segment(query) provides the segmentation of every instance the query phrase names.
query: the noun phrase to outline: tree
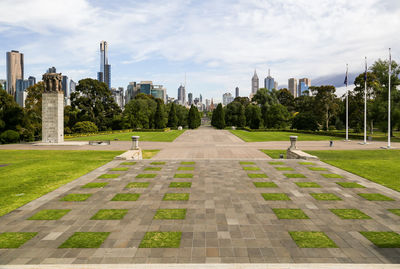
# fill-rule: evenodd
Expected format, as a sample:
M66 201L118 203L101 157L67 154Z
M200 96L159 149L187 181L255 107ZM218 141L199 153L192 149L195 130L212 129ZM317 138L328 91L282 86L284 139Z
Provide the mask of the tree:
M286 107L288 111L293 112L295 111L295 99L291 93L285 88L281 89L277 92L277 98L280 104L281 104Z
M155 128L153 124L154 122L154 116L156 111L157 105L156 101L152 98L148 98L141 96L140 98L136 98L132 100L126 105L124 110L123 115L124 120L129 128L138 129L148 129Z
M173 128L177 128L178 118L176 114L176 107L174 103L173 102L170 106L170 108L168 116L168 122L167 126Z
M260 88L262 89L259 89L252 99L253 102L255 102L260 105L264 105L266 104L270 105L278 103L277 95L277 91L275 90L270 91L264 88Z
M0 133L7 130L11 130L16 131L20 134L24 133L24 128L26 124L24 112L22 108L15 102L14 98L10 95L4 90L0 89Z
M234 101L230 103L224 108L225 112L225 122L227 126L239 126L239 120L241 107L243 107L243 106L240 102L236 101Z
M219 103L217 107L213 112L213 117L215 117L213 122L213 126L217 128L218 129L224 129L225 127L225 117L223 108L221 103Z
M246 125L250 127L252 129L259 129L261 124L262 119L261 118L261 110L259 106L252 104L248 106L247 106L245 110L246 120Z
M96 125L92 122L88 121L84 121L82 122L77 122L74 126L72 130L75 133L94 133L98 131L98 129Z
M239 96L235 98L234 101L234 102L238 102L242 104L244 106L246 106L250 104L250 101L248 97L241 97Z
M241 127L245 127L246 123L245 108L245 107L243 104L240 108L240 112L239 116L238 125L236 126Z
M41 137L42 125L42 94L44 91L44 82L39 82L34 85L27 88L27 97L25 101L25 114L30 123L29 129L33 132L33 136L38 139Z
M269 107L265 116L264 117L264 127L269 128L279 129L283 129L287 127L289 124L290 118L290 114L288 111L286 107L281 104L274 104Z
M306 130L317 131L318 129L318 119L313 112L302 112L300 113L299 113L294 117L292 127L293 129L302 130Z
M326 130L329 130L329 122L332 117L336 115L339 109L339 103L335 93L336 90L334 86L326 85L328 86L310 87L313 92L316 92L315 99L315 112L320 116L322 125L325 125Z
M157 107L154 116L154 120L155 128L158 129L162 129L166 127L166 125L164 115L164 104L162 100L160 99L156 99L157 105Z
M199 127L200 125L200 121L199 123L200 116L197 108L193 105L192 104L190 110L189 108L188 119L188 126L190 129L194 129Z
M75 92L71 93L71 104L72 108L76 108L79 110L78 117L80 121L90 121L95 123L99 130L104 130L111 129L113 117L121 113L121 110L114 100L106 84L93 79L88 78L86 79L80 80Z

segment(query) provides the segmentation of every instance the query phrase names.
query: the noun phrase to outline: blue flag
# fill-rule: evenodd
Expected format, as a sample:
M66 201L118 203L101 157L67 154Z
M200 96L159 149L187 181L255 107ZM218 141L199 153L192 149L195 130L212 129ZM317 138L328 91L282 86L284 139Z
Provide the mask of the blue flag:
M348 86L348 69L346 69L346 74L344 82L345 85Z
M364 79L366 82L367 78L367 59L365 56L365 70Z

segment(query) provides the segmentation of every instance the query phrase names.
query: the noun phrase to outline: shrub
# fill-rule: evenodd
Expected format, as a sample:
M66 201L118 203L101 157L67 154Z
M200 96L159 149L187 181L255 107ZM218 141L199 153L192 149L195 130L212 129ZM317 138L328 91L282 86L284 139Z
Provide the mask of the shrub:
M313 113L308 112L304 112L297 114L294 118L292 128L299 130L308 130L315 131L319 129L318 124L317 118L316 117Z
M73 130L73 132L78 133L90 133L97 132L98 130L97 126L92 122L88 121L81 121L83 122L78 122L74 125Z
M1 143L5 144L10 143L14 143L19 142L20 137L19 133L13 130L7 130L2 133L1 132L0 139Z

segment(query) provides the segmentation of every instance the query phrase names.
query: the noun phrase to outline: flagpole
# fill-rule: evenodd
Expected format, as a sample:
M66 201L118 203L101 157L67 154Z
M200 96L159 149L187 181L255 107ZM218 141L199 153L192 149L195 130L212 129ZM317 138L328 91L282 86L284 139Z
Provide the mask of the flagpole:
M365 81L364 99L364 144L367 144L367 57L365 57L365 77L364 75Z
M391 116L391 48L389 48L389 70L388 87L388 149L390 149L391 145L391 118L390 120Z
M349 141L348 138L348 94L349 96L348 88L348 64L346 64L346 140L344 141Z

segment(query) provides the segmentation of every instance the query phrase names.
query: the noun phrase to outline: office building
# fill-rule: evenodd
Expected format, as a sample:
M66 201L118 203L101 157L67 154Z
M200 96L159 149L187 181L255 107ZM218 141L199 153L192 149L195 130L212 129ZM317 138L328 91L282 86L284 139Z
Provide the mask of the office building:
M141 81L140 83L132 82L129 83L125 96L125 104L126 104L131 100L135 98L137 94L141 93L149 95L151 95L155 98L157 98L161 99L165 104L167 101L166 88L163 87L163 85L153 85L153 81Z
M268 69L268 75L264 80L264 88L271 91L275 86L275 82L273 77L270 76L270 69Z
M299 79L299 84L302 82L304 82L306 86L310 87L311 85L311 79L307 78L301 78L303 79Z
M203 101L202 97L201 93L199 97L200 103L204 103L201 101Z
M16 99L16 81L19 79L23 80L24 78L24 55L18 51L12 50L11 52L7 52L6 54L6 58L7 80L7 93L11 95Z
M277 91L278 89L278 82L276 81L274 81L274 87Z
M309 86L305 83L307 82L301 81L299 81L298 90L298 96L301 96L306 94L306 92L307 94L309 90Z
M193 94L192 93L188 93L188 104L190 107L193 103Z
M101 41L100 44L100 72L98 72L97 77L98 81L106 83L106 84L110 90L111 86L111 65L108 64L108 46L106 41Z
M52 66L54 67L51 67L47 69L47 73L56 73L56 67Z
M26 80L20 79L19 78L16 82L16 101L21 107L25 107L25 102L27 95L27 88L32 86L36 84L36 78L31 76Z
M186 91L184 86L180 85L180 87L178 89L178 99L177 97L178 102L182 105L185 105L186 103L186 98L185 100L186 95Z
M288 81L288 88L289 92L293 95L294 98L297 98L298 92L298 86L297 79L295 78L290 78Z
M111 88L111 93L115 101L120 108L123 109L125 104L124 99L124 88L122 87L117 88L119 89L113 88Z
M252 78L252 81L251 94L256 94L259 89L259 79L257 75L256 71L255 69L254 74Z
M224 101L221 103L225 106L232 102L233 102L234 99L231 93L224 93L223 96L222 100Z
M235 90L235 98L239 97L239 87L236 87Z
M139 93L139 89L136 82L129 82L125 95L125 103L127 104L130 100L134 99L137 94Z

